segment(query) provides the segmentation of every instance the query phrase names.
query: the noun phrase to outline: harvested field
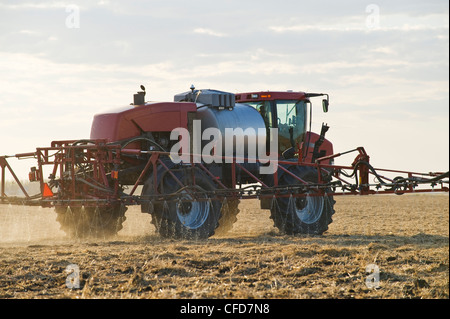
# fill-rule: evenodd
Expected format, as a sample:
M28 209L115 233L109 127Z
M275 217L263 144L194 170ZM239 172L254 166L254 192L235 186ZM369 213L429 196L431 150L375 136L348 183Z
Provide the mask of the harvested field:
M123 230L114 238L108 240L72 241L65 238L56 221L54 210L25 207L0 206L0 298L248 298L354 298L358 299L379 298L399 299L404 298L449 299L449 198L447 194L425 195L336 197L334 221L324 236L283 236L273 227L267 210L260 210L258 201L248 200L240 203L241 212L233 229L226 237L213 237L204 241L181 241L161 239L155 233L149 216L141 214L138 207L129 208ZM77 265L79 269L79 288L70 289L66 283L68 276L66 269L69 265ZM376 274L366 272L366 266L373 264L379 271L379 281L365 282Z

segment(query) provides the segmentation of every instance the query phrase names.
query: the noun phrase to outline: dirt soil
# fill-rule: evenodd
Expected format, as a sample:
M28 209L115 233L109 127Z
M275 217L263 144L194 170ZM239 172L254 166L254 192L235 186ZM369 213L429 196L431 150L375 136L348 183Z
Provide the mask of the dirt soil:
M55 219L57 214L51 209L35 208L0 205L0 298L214 298L355 298L359 299L376 298L398 299L403 298L449 299L449 194L373 196L336 196L334 222L323 236L288 236L280 235L269 218L269 210L260 210L258 201L245 200L240 203L241 211L233 230L224 237L215 237L202 241L180 241L159 238L150 222L150 216L142 214L137 206L128 210L124 228L116 237L106 240L67 240ZM67 270L77 268L80 273L69 274ZM79 289L77 281L67 281L72 277L79 279Z

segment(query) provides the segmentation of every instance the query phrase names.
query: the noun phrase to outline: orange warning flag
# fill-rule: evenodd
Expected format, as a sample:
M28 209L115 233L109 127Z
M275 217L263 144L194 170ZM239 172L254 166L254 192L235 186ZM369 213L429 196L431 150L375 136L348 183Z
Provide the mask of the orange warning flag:
M47 183L44 183L43 197L45 198L46 197L53 197L54 195L54 194L50 188Z

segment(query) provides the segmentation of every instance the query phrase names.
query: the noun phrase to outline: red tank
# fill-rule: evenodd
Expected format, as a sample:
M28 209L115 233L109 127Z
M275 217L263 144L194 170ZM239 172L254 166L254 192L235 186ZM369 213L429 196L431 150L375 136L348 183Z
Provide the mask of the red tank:
M105 139L109 142L115 142L139 136L145 132L170 132L177 127L187 128L188 122L188 112L197 112L196 103L180 102L157 102L153 103L148 103L141 105L132 105L113 110L110 112L95 115L92 123L90 139Z

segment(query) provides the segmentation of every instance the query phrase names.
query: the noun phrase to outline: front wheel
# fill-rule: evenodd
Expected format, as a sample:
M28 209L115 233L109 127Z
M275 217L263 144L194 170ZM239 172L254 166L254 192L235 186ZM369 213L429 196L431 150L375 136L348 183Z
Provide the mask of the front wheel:
M271 213L271 217L274 221L274 225L283 233L290 235L305 234L320 235L328 229L328 225L332 222L332 216L334 213L334 207L335 201L332 196L325 195L321 195L315 191L311 190L301 197L279 197L272 202ZM291 166L289 171L305 181L311 183L317 183L317 170L311 167ZM292 176L288 174L283 174L280 178L279 185L288 185L292 186L296 184L300 184L300 182Z

